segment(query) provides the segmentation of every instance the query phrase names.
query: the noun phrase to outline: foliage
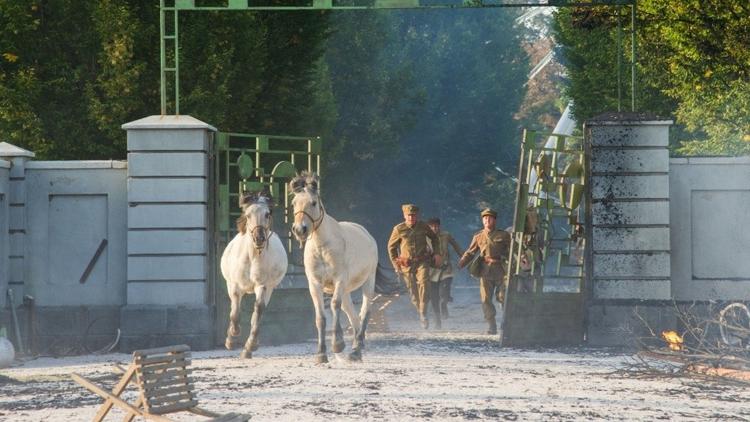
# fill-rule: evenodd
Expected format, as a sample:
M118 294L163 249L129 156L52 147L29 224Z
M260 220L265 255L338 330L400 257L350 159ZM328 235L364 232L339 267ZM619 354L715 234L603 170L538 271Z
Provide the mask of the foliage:
M690 155L737 155L750 153L750 34L746 29L750 24L750 5L726 0L672 2L665 0L643 0L638 2L638 75L637 110L676 118L678 126L674 136L679 144L678 153ZM562 47L570 79L567 93L575 102L575 116L582 121L601 112L616 109L616 52L617 8L560 9L556 16L555 35ZM623 62L629 62L629 37L625 37ZM629 81L625 81L625 93L629 92ZM629 30L629 24L624 22L625 29Z
M78 2L70 0L0 0L0 47L0 129L3 139L36 152L38 158L74 159L125 158L125 135L120 126L126 122L159 112L159 8L156 0ZM336 114L326 65L321 59L328 32L328 13L301 12L296 14L262 13L185 13L180 15L181 111L225 130L290 134L319 134L325 136L331 134Z
M522 99L528 64L513 18L518 15L517 9L413 11L180 13L180 110L225 131L323 136L326 158L324 168L327 192L335 192L329 204L336 215L366 223L369 217L387 226L400 219L400 202L419 202L426 212L460 224L477 223L476 212L484 205L512 204L512 189L501 188L494 165L513 172L518 152L519 124L514 118ZM0 129L3 139L36 152L41 159L125 158L125 136L121 124L159 112L159 12L157 0L77 2L70 0L0 0L0 47ZM173 74L167 75L167 91L174 89ZM168 48L167 66L175 61Z

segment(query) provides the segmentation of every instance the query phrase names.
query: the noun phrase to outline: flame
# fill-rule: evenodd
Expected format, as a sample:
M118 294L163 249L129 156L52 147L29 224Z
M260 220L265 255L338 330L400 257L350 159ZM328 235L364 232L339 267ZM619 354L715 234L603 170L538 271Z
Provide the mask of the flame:
M674 351L679 351L683 350L683 338L675 331L669 330L671 331L662 331L662 338L667 342L670 349Z

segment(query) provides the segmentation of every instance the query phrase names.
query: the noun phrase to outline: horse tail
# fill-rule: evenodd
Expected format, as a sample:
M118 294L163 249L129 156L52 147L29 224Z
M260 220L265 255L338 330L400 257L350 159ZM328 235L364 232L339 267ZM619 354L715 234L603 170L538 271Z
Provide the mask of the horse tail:
M362 287L362 295L363 299L360 311L360 319L363 325L363 332L369 317L370 307L374 301L375 295L376 273L376 268L371 271Z

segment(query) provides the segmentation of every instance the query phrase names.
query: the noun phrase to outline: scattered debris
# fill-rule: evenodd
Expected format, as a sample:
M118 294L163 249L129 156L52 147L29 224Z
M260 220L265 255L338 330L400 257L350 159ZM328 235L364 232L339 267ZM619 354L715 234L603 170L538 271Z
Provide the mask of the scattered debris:
M736 302L699 308L695 305L684 306L674 305L678 323L681 327L682 333L673 330L663 331L660 336L656 335L644 318L638 316L651 333L651 338L638 339L642 349L637 355L632 364L625 369L630 375L651 376L679 376L700 377L709 379L750 385L750 313L745 303Z

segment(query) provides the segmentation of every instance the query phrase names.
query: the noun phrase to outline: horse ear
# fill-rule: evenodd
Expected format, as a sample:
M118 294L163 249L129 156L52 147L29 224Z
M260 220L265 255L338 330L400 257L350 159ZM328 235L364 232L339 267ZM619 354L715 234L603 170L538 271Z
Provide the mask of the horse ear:
M243 214L237 218L236 223L237 231L242 234L245 234L246 232L247 221L247 217Z
M318 193L319 181L319 177L317 173L313 172L312 173L308 173L307 180L307 185L313 193Z
M245 191L243 191L240 203L241 208L245 209L248 206L257 201L257 193Z

